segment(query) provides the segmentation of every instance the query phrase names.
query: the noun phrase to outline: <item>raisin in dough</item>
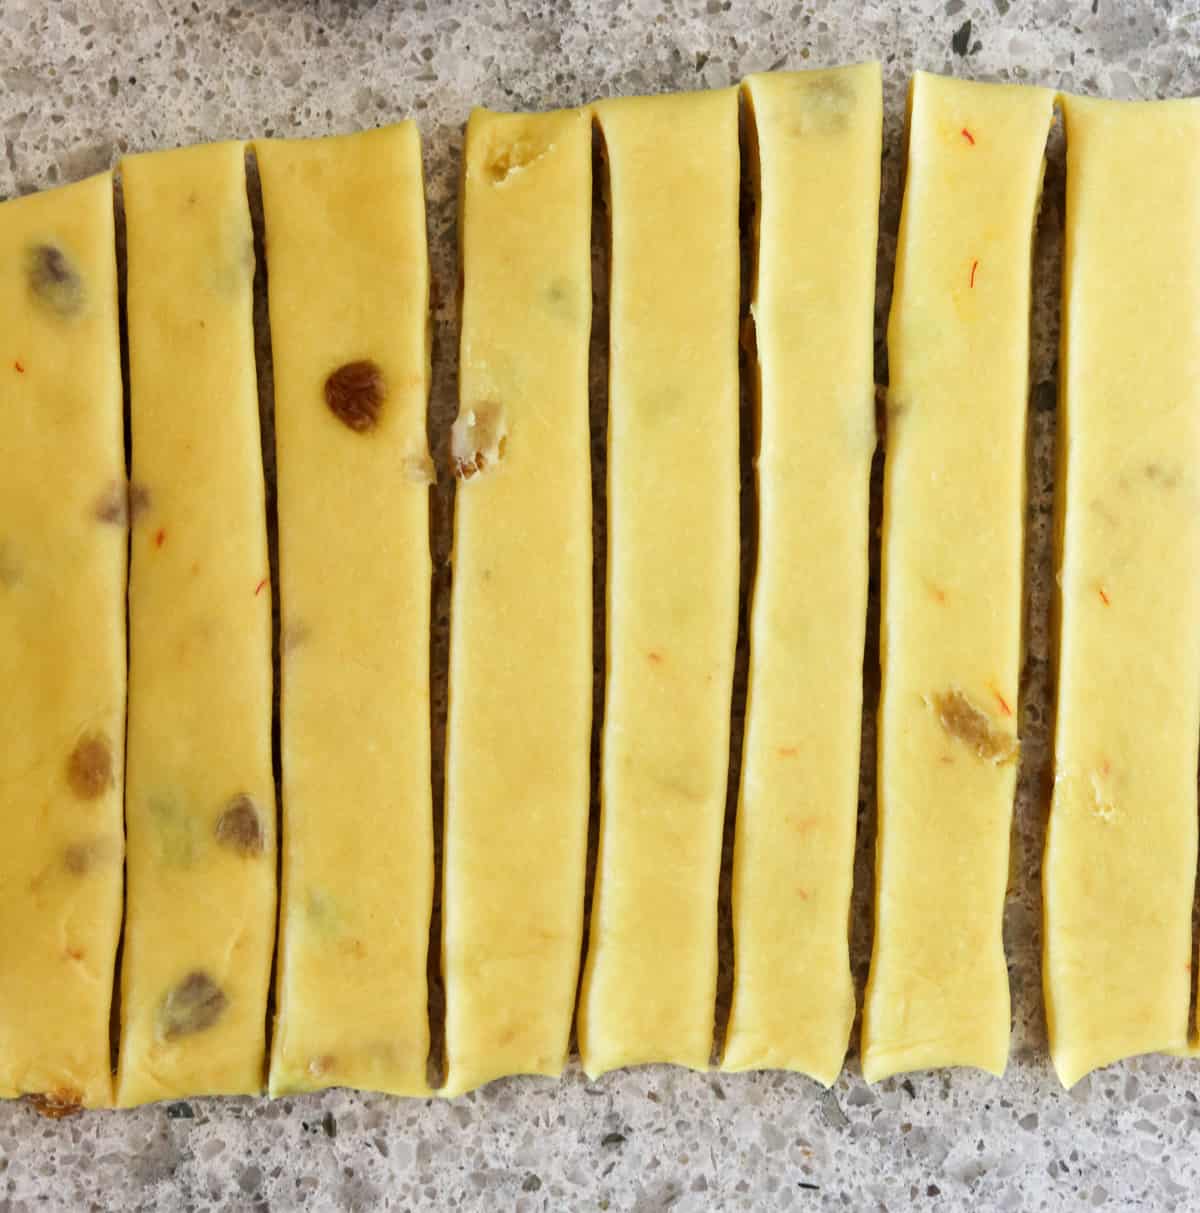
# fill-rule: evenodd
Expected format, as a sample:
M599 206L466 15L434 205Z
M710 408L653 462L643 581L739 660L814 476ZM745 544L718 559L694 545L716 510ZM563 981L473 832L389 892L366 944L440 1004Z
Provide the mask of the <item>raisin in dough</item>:
M875 933L863 1024L863 1073L870 1082L899 1071L968 1064L996 1074L1006 1068L1011 1006L1001 932L1018 753L1018 684L1022 653L1022 588L1032 240L1054 97L1049 90L963 82L917 73L911 88L908 166L888 341L890 374L884 496Z
M1123 103L1066 97L1062 99L1067 138L1067 209L1060 423L1060 624L1054 791L1044 867L1044 977L1052 1061L1068 1087L1089 1071L1131 1054L1181 1048L1187 1043L1197 834L1197 739L1200 734L1200 479L1200 102Z
M0 686L0 828L0 1096L36 1093L52 1108L108 1105L112 1099L109 1021L122 900L122 799L125 714L125 591L127 515L111 174L0 205Z
M794 1068L831 1084L841 1068L855 1011L847 932L858 798L863 656L868 578L869 478L875 439L873 336L882 113L880 68L872 63L840 70L752 75L743 86L757 159L757 245L752 309L756 342L761 437L758 457L759 547L752 610L746 732L733 870L734 984L723 1062L725 1069Z
M243 144L226 143L127 158L122 164L127 235L133 491L145 500L132 525L129 603L130 657L127 789L128 879L117 1102L123 1106L175 1096L259 1091L263 1082L267 993L275 925L275 814L271 751L271 606L252 318L253 243L246 193Z
M415 125L408 123L344 137L256 143L264 203L275 394L281 616L282 910L270 1086L272 1095L337 1085L415 1095L426 1091L428 1036L426 967L433 879L429 712L429 484L426 427L429 283L420 141Z
M588 371L591 306L591 117L583 109L540 115L502 115L476 110L468 123L461 209L461 243L464 277L458 415L450 445L457 477L447 756L443 930L448 1096L509 1073L559 1074L566 1057L578 977L588 821L592 670L592 570Z
M738 327L740 312L738 91L727 91L605 101L596 107L608 159L612 247L608 447L608 672L602 758L602 815L589 951L581 996L579 1035L584 1069L591 1075L630 1064L665 1060L703 1069L711 1055L717 963L717 896L729 753L730 705L739 584Z

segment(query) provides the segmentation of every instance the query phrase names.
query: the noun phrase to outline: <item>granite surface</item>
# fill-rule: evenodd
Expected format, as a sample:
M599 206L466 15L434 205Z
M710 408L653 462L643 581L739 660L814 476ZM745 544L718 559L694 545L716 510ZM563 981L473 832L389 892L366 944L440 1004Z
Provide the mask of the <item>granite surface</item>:
M1054 351L1062 185L1061 144L1053 142L1036 264L1030 522L1031 601L1022 769L1006 930L1014 1004L1013 1060L1003 1081L969 1072L933 1072L866 1086L853 1053L832 1092L798 1076L697 1074L661 1067L614 1074L591 1085L574 1064L562 1082L510 1079L455 1101L401 1101L343 1092L280 1100L195 1100L138 1110L45 1121L24 1103L0 1104L0 1213L21 1209L456 1208L692 1210L765 1208L1194 1208L1200 1198L1200 1075L1192 1064L1154 1056L1114 1066L1064 1094L1047 1061L1040 987L1039 873L1047 782L1050 469L1055 427ZM322 134L415 116L425 137L432 251L439 292L431 434L440 443L454 412L454 194L463 122L472 103L512 109L556 106L619 93L726 85L752 70L832 64L871 57L884 60L887 116L879 312L884 317L897 221L903 90L914 66L989 79L1031 81L1122 98L1200 93L1200 4L1161 1L867 0L864 4L725 0L487 0L479 4L160 0L0 0L0 197L72 180L113 163L125 152L228 136ZM867 719L853 955L861 983L869 950L873 734ZM439 599L444 609L448 490L439 494Z

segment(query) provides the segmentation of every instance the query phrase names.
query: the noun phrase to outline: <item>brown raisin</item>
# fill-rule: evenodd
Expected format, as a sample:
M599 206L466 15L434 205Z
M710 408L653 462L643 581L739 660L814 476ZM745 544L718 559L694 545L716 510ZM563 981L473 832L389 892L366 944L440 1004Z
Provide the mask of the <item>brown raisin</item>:
M130 482L128 488L128 517L131 522L135 520L150 507L150 494L146 487L135 482Z
M149 495L145 487L132 483L127 484L122 481L116 481L111 483L98 498L94 510L94 515L100 521L117 525L123 525L133 520L149 506Z
M63 851L63 865L70 874L79 876L86 874L100 857L102 849L95 840L86 842L70 844Z
M82 1093L72 1088L64 1087L48 1092L32 1093L26 1098L39 1115L53 1119L61 1119L76 1114L82 1110Z
M92 733L80 738L69 757L67 767L67 776L70 787L77 797L86 800L96 799L113 783L112 756L110 743L102 733Z
M84 291L82 280L78 272L62 249L52 244L38 244L30 249L27 256L27 278L30 290L37 300L61 316L68 317L76 315L82 308Z
M262 854L265 848L265 832L260 814L253 800L245 794L239 794L232 799L216 821L215 832L217 841L222 845L243 855L251 856Z
M127 497L124 484L120 482L112 482L97 499L93 514L99 521L116 525L123 525L127 520Z
M159 1034L168 1041L209 1029L219 1021L229 1002L224 992L209 975L196 969L186 976L164 996L158 1011Z
M325 381L324 392L326 403L335 416L353 431L361 433L371 430L376 424L386 396L386 389L381 369L374 361L359 360L342 365L331 373Z

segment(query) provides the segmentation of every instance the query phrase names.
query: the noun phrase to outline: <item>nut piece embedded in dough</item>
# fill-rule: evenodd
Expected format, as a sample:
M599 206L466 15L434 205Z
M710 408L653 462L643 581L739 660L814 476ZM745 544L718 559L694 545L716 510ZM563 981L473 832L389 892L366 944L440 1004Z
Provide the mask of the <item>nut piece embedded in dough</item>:
M465 480L499 464L505 453L508 431L503 408L499 403L487 401L470 407L460 412L451 430L451 459L453 475L457 479Z
M39 1115L53 1119L62 1119L82 1111L82 1094L74 1088L62 1087L49 1092L31 1093L27 1097L29 1103Z
M246 856L261 855L265 848L265 832L261 817L255 803L248 795L239 794L231 800L216 822L215 833L218 842L229 849Z
M67 765L67 779L72 790L79 799L92 800L101 795L113 783L112 756L110 743L102 733L91 733L80 738L69 757Z
M379 414L386 397L386 389L382 371L376 363L370 360L358 360L340 366L327 377L324 387L325 400L332 413L349 428L360 433L370 431L377 423Z
M491 150L486 158L485 167L488 178L494 186L505 183L511 176L541 159L552 148L542 146L534 141L524 137L518 137Z
M39 302L61 316L69 318L81 310L84 296L82 279L68 257L58 246L51 244L38 244L29 249L26 260L26 272L30 291Z
M197 970L190 973L164 996L158 1012L158 1028L160 1036L168 1041L209 1029L219 1021L228 1004L227 996L209 975Z
M1019 748L1016 738L993 727L989 717L957 688L933 695L933 704L942 728L951 736L965 743L980 758L1001 765L1016 760Z
M436 475L433 461L427 453L405 455L402 466L405 479L412 483L424 485L431 485L436 483Z

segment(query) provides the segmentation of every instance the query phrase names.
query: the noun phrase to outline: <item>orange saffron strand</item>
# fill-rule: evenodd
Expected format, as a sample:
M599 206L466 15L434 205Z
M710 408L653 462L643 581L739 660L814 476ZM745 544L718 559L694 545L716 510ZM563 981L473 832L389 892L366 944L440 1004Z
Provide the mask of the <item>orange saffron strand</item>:
M966 139L971 146L975 146L975 140L971 132L965 127L961 131L962 136Z
M974 259L971 265L969 277L969 287L973 289L975 282L976 273L979 263L979 259Z

